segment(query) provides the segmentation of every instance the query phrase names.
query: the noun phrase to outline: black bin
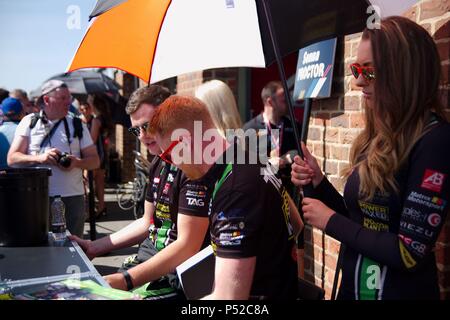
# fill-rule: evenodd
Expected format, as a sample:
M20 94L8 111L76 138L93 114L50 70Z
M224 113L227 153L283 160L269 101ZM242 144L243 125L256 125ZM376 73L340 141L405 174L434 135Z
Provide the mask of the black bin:
M48 178L51 174L51 169L45 168L8 168L4 169L0 169L0 246L16 247L29 246L37 246L46 244L48 239L49 221L49 209Z

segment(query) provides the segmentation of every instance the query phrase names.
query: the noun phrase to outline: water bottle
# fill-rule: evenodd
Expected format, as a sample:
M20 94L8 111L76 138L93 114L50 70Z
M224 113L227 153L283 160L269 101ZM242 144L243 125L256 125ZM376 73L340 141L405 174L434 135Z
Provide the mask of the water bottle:
M51 224L52 237L54 245L63 245L66 239L66 231L65 210L65 206L60 196L56 196L53 201L51 205L51 213L52 217Z

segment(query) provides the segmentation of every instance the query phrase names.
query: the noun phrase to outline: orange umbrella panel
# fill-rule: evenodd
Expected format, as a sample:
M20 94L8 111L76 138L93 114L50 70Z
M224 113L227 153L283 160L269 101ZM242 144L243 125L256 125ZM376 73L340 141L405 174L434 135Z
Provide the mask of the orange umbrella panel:
M148 83L159 34L165 16L171 1L167 0L133 0L123 2L95 18L90 25L69 67L68 72L82 68L102 68L111 67L120 69L135 75Z

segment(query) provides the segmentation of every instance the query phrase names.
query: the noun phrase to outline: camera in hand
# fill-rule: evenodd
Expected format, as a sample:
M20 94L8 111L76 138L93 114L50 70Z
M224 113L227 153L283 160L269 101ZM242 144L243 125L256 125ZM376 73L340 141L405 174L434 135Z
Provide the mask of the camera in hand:
M71 158L70 160L69 154L68 154L64 152L60 154L57 162L63 167L66 168L70 167L71 163Z

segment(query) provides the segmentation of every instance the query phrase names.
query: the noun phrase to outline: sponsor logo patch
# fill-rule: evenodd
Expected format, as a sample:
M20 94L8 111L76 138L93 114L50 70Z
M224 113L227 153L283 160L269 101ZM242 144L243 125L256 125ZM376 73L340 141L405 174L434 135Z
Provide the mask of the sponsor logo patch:
M192 206L203 207L205 204L203 200L203 199L192 198L190 197L186 197L186 198L188 201L188 205Z
M420 226L414 225L414 224L403 221L401 221L400 224L400 229L408 232L413 233L426 238L429 239L433 237L434 233L434 232L424 228Z
M425 254L427 247L426 245L418 241L412 240L412 239L401 234L399 234L399 238L402 240L403 244L404 244L416 252L419 256L423 256Z
M443 211L446 205L446 201L437 197L431 197L412 191L414 192L411 192L407 199L407 200L436 210Z
M360 207L363 213L372 218L374 218L385 221L389 221L389 217L388 216L389 212L389 208L384 206L375 205L367 202L362 201L358 201Z
M166 183L163 190L163 194L167 194L166 195L170 192L169 191L171 185L170 183Z
M442 220L440 215L436 213L433 213L429 215L427 220L429 224L433 227L437 227L441 222L441 220Z
M363 224L364 227L371 230L378 231L388 231L389 228L387 224L381 222L377 222L373 220L366 217L364 217Z
M421 223L425 221L427 217L427 215L413 208L404 208L402 213L403 217L406 217L417 222L421 222Z
M402 241L400 241L399 244L400 251L403 262L408 269L411 268L413 268L417 263L405 247Z
M433 170L427 169L425 171L421 186L422 188L437 192L441 192L441 191L446 175L442 173Z

